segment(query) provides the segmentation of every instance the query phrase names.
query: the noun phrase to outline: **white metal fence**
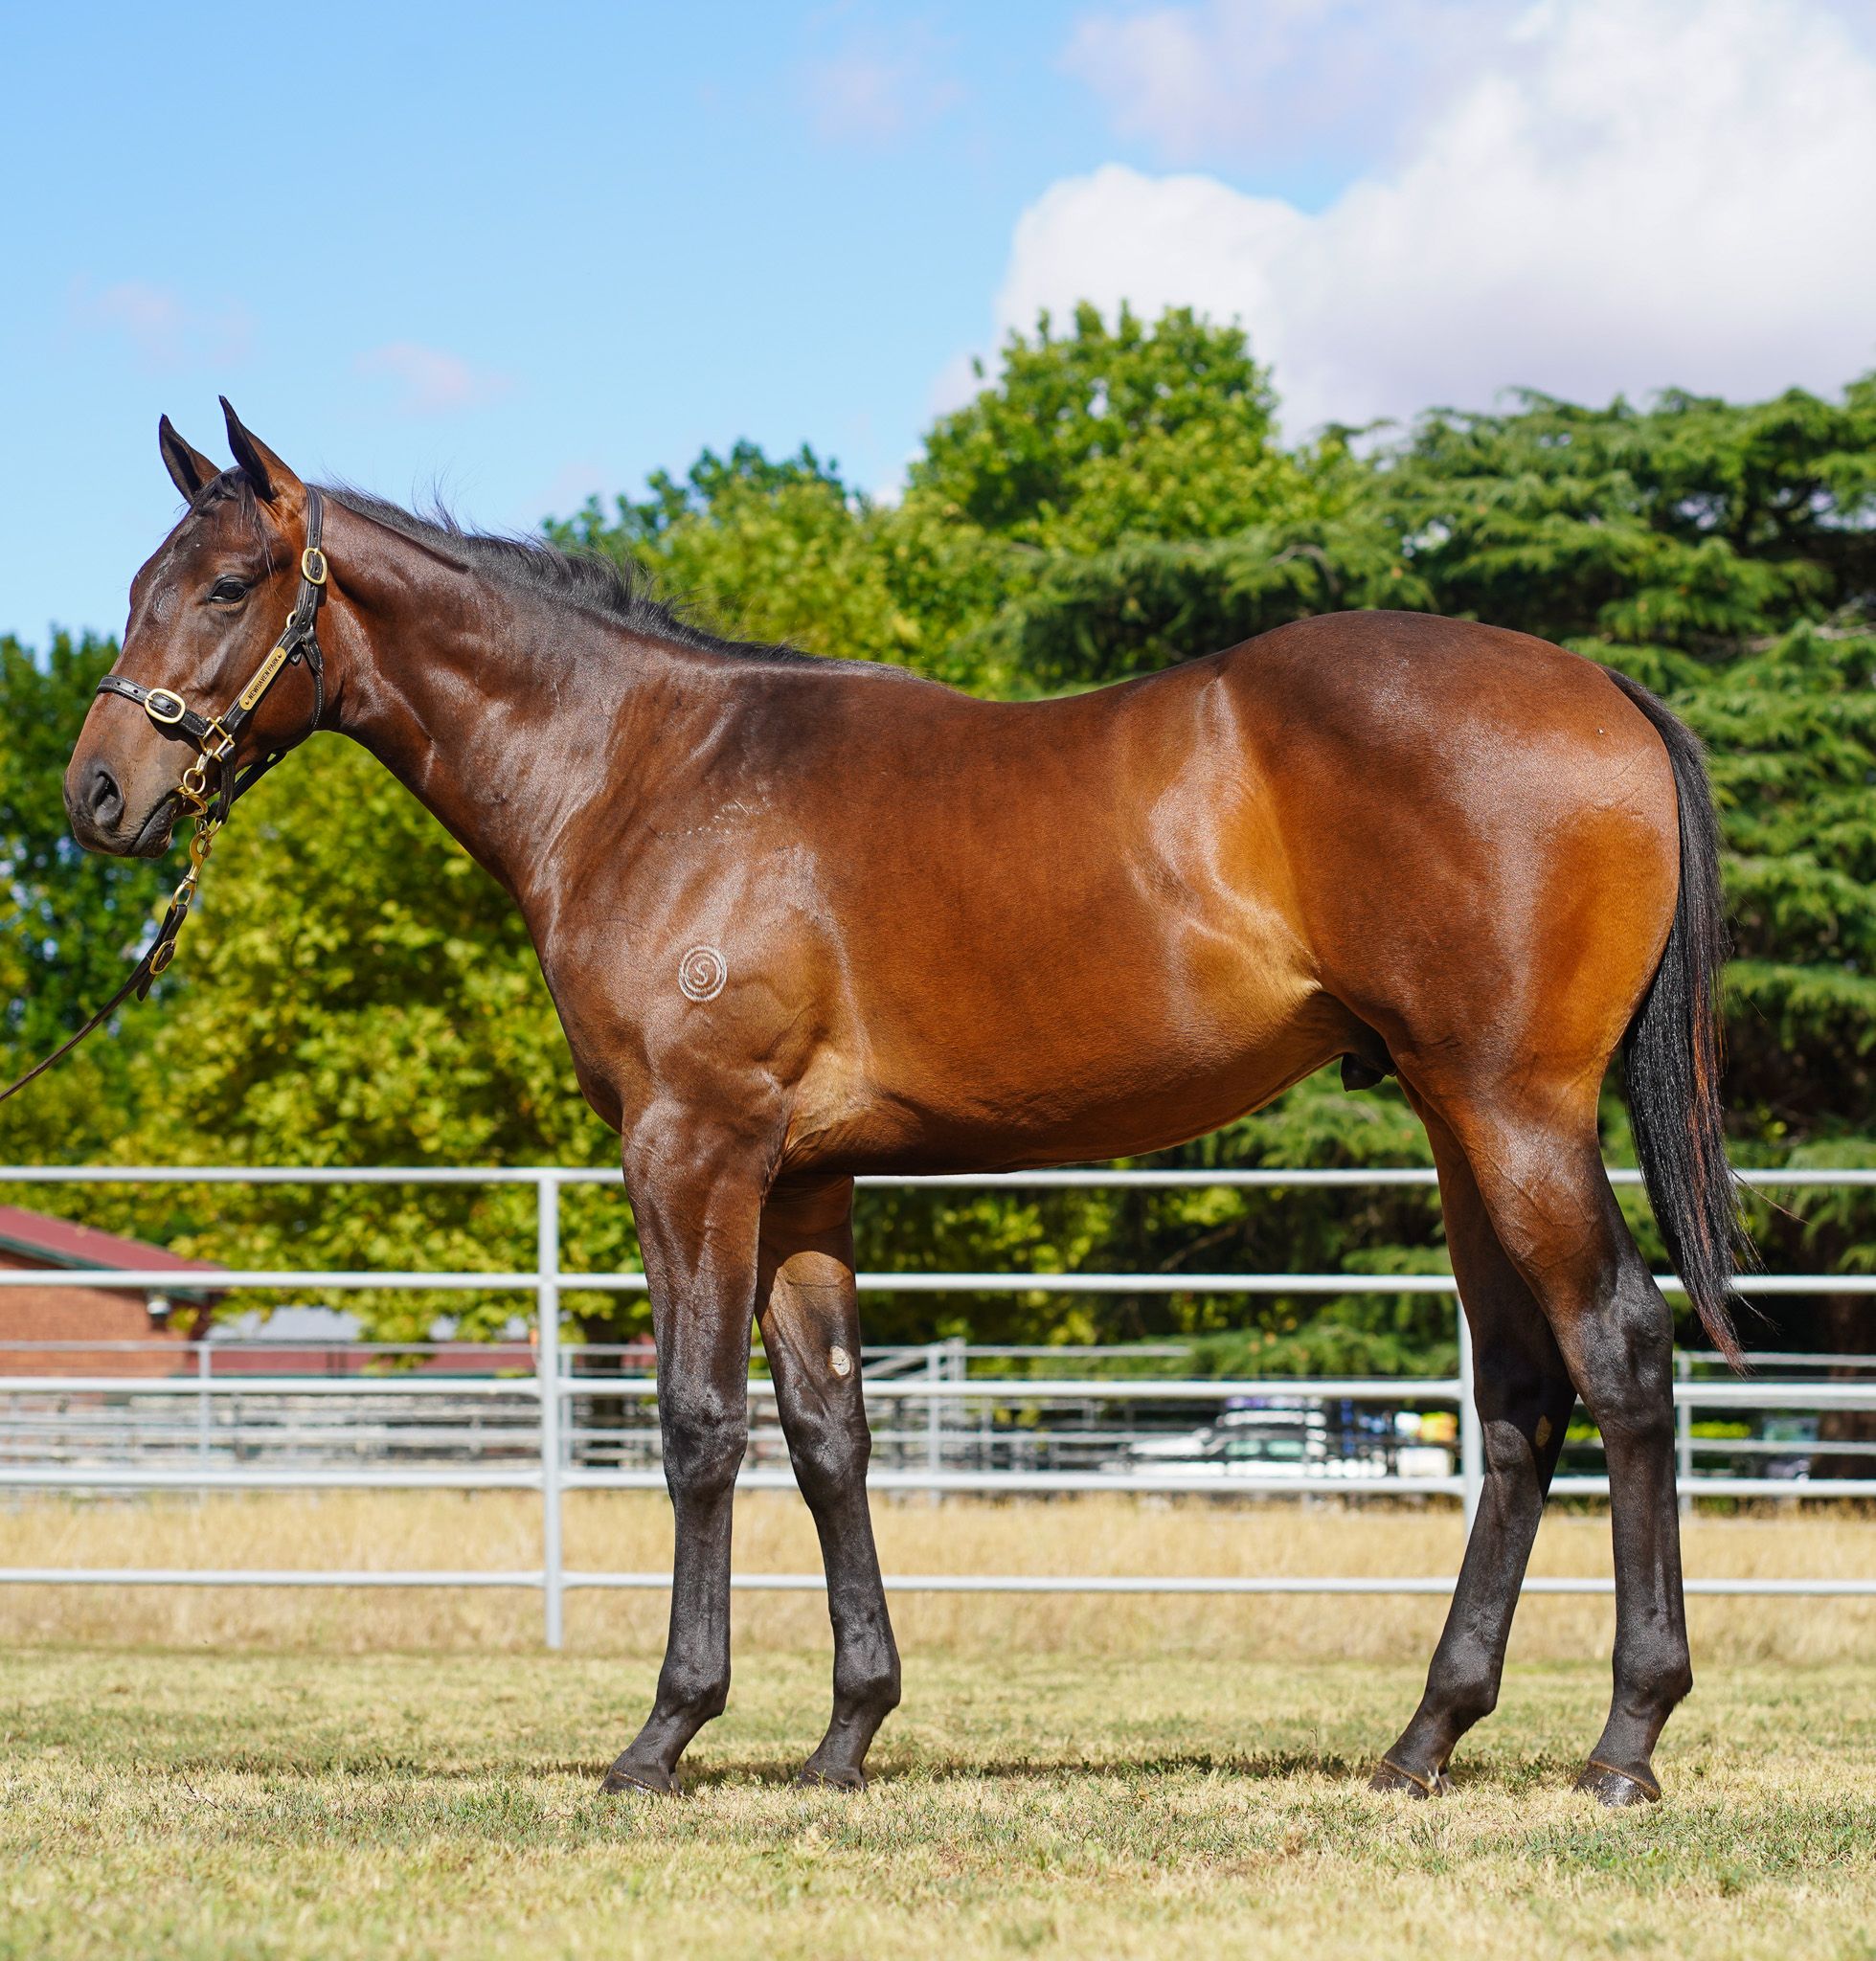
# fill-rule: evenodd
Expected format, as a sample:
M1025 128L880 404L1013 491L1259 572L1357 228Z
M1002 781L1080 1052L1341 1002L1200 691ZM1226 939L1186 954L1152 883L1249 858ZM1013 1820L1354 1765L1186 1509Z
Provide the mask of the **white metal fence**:
M643 1274L562 1271L559 1196L568 1185L612 1184L617 1174L586 1169L17 1167L0 1170L0 1184L52 1183L372 1185L531 1185L535 1192L536 1258L532 1270L472 1272L222 1270L213 1285L316 1294L382 1288L509 1293L533 1298L533 1371L528 1375L431 1379L408 1374L322 1377L0 1375L14 1430L0 1429L0 1488L118 1491L363 1488L539 1490L542 1497L542 1565L536 1569L351 1571L0 1567L0 1584L519 1588L542 1592L547 1645L562 1645L565 1592L578 1589L664 1589L667 1573L569 1571L561 1550L562 1499L568 1490L662 1487L661 1469L576 1462L569 1413L577 1398L650 1403L656 1377L577 1375L560 1340L563 1291L643 1291ZM934 1347L922 1374L869 1368L869 1409L926 1411L924 1461L876 1463L869 1481L876 1491L1011 1496L1096 1492L1456 1496L1471 1519L1482 1482L1482 1445L1471 1395L1471 1347L1458 1316L1460 1371L1453 1379L1175 1379L1079 1376L972 1378ZM1459 1463L1449 1476L1317 1466L1216 1470L968 1468L947 1461L946 1437L969 1409L1166 1402L1223 1406L1243 1399L1454 1407ZM45 1396L190 1400L203 1413L223 1398L345 1399L345 1407L410 1407L442 1397L499 1416L502 1454L464 1463L223 1463L204 1449L194 1461L102 1463L34 1453L20 1408ZM863 1292L1346 1295L1457 1294L1451 1275L1355 1274L1040 1274L862 1272ZM1684 1502L1695 1498L1876 1498L1876 1479L1697 1474L1693 1413L1876 1409L1876 1380L1695 1380L1684 1364L1676 1386ZM889 1576L896 1591L1444 1594L1453 1580L1435 1576ZM865 1186L998 1189L1431 1186L1431 1170L1382 1171L1053 1171L940 1178L860 1180ZM173 1270L0 1270L0 1287L61 1285L176 1291L192 1283ZM1691 1578L1691 1593L1876 1597L1876 1580ZM1876 1274L1754 1274L1744 1290L1759 1296L1876 1292ZM1756 1186L1876 1186L1876 1170L1755 1174ZM733 1584L749 1590L820 1590L820 1574L738 1574ZM743 1488L793 1488L792 1472L758 1458L741 1472ZM1532 1578L1533 1592L1608 1593L1607 1579ZM1559 1494L1605 1494L1606 1479L1578 1474L1556 1479ZM758 1415L775 1393L768 1380L753 1376L749 1389Z

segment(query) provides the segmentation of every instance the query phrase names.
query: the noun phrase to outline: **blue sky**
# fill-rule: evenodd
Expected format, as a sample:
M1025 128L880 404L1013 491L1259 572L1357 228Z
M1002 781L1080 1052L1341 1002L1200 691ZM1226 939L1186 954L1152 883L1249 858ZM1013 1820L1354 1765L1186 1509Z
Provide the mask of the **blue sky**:
M8 8L0 67L9 77L0 182L31 191L6 200L7 304L0 311L0 389L13 466L0 494L0 628L36 639L49 620L116 629L130 574L170 522L174 503L153 444L158 413L219 455L218 391L294 465L406 497L437 484L482 523L521 526L743 436L784 449L809 439L864 484L891 482L915 440L944 364L991 335L991 300L1017 213L1054 177L1118 153L1099 101L1057 68L1072 7L949 7L915 23L891 11L757 4L606 7L342 4L314 7Z
M129 577L175 514L153 443L158 412L219 454L217 392L299 469L409 498L439 488L473 521L520 528L746 435L778 451L809 440L865 487L890 487L935 409L960 398L965 362L1041 304L1189 301L1246 321L1300 421L1412 409L1526 381L1585 393L1682 381L1736 391L1837 384L1876 362L1876 291L1866 273L1876 79L1865 0L1202 0L1192 6L1032 0L1022 5L355 6L11 7L0 24L0 231L9 288L0 315L0 406L11 465L0 485L0 629L41 643L49 623L118 630ZM1793 210L1828 170L1848 251ZM1803 289L1804 305L1741 289L1738 267L1772 252L1776 291ZM1691 107L1682 40L1690 14L1707 23ZM1688 214L1667 184L1691 166L1713 211ZM1648 102L1660 142L1637 138L1634 102ZM1614 106L1581 101L1590 71Z

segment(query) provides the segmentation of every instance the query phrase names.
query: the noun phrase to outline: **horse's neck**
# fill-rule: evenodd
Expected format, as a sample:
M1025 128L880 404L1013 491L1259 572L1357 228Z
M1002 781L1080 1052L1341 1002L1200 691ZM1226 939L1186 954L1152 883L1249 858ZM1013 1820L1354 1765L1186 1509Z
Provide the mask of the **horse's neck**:
M679 711L678 662L594 617L543 604L448 563L443 554L353 515L331 546L335 578L348 601L337 634L337 726L377 757L520 903L538 932L538 913L551 907L554 844L603 790L614 804L629 800L641 773L617 767L621 750L641 750L634 730Z

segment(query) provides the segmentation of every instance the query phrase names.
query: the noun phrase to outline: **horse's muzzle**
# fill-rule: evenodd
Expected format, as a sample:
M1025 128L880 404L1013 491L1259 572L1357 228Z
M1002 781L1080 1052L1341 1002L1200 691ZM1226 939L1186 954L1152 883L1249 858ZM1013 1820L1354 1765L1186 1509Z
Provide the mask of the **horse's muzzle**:
M164 794L134 831L127 825L125 797L116 776L101 758L94 758L69 772L64 788L64 800L73 836L84 849L114 856L158 857L169 847L175 815L174 794Z

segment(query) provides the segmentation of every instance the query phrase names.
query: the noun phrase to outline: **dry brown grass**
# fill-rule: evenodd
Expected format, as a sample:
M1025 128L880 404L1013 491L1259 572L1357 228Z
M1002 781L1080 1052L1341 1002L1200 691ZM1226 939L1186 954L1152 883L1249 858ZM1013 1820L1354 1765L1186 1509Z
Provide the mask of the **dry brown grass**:
M684 1799L602 1798L598 1777L649 1696L655 1661L584 1657L187 1655L66 1648L0 1656L0 1961L953 1961L983 1954L1262 1961L1485 1961L1646 1955L1717 1961L1868 1961L1876 1952L1876 1685L1869 1667L1708 1669L1657 1754L1668 1801L1639 1813L1606 1814L1569 1787L1608 1699L1607 1671L1593 1665L1514 1666L1503 1708L1462 1747L1452 1794L1432 1805L1367 1792L1363 1774L1417 1694L1419 1667L1256 1664L1194 1657L1159 1669L1121 1657L924 1656L910 1670L908 1705L882 1733L864 1797L796 1790L789 1782L825 1715L825 1657L773 1655L743 1672L728 1711L692 1747Z
M1451 1574L1459 1559L1461 1524L1454 1512L1097 1498L934 1505L921 1499L874 1505L883 1564L888 1572ZM322 1567L531 1567L539 1562L539 1500L528 1494L333 1493L22 1501L0 1515L0 1565ZM903 1647L971 1657L1012 1652L1123 1657L1170 1654L1254 1660L1424 1661L1444 1612L1441 1599L904 1595L893 1603ZM533 1592L43 1588L0 1588L0 1642L391 1651L523 1652L539 1645L540 1606ZM1698 1665L1866 1660L1876 1649L1876 1601L1695 1600L1688 1605ZM1876 1577L1876 1520L1816 1515L1695 1521L1686 1529L1686 1570L1696 1575ZM592 1570L667 1570L670 1512L660 1494L571 1494L565 1513L568 1567ZM1609 1599L1531 1597L1522 1606L1512 1655L1523 1661L1606 1658L1614 1626ZM647 1655L663 1643L665 1595L573 1592L568 1601L569 1645L577 1653ZM793 1496L752 1492L737 1503L738 1571L816 1571L819 1552L803 1508ZM797 1653L825 1646L825 1608L818 1595L738 1595L735 1613L739 1652ZM1610 1559L1606 1520L1559 1514L1545 1523L1533 1570L1606 1576Z

